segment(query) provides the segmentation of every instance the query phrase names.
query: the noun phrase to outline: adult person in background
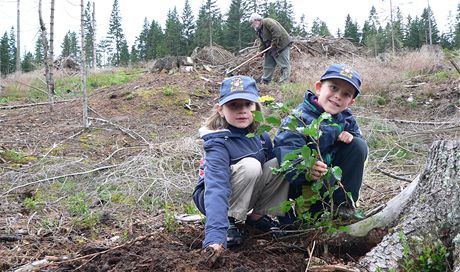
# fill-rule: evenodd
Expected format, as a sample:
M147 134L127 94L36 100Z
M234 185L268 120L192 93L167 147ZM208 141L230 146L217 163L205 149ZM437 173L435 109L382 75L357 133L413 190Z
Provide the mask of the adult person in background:
M260 52L270 47L272 48L264 53L263 75L261 83L267 84L271 81L275 69L277 65L280 67L280 74L279 84L288 80L291 72L290 59L290 45L292 41L288 33L282 25L276 20L269 18L262 18L258 13L254 13L248 18L252 28L256 31L261 42L259 49Z

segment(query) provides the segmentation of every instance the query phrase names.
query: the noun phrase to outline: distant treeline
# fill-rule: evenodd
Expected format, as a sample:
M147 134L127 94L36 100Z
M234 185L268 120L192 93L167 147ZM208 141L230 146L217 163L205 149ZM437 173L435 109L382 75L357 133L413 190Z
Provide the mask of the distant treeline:
M344 19L343 33L340 29L331 31L325 22L318 18L314 19L311 28L307 26L305 15L301 16L299 22L295 21L292 3L288 0L269 1L265 0L232 0L227 14L222 14L217 4L217 0L206 0L200 8L196 18L192 12L189 0L186 0L181 13L175 7L168 12L164 29L158 21L145 19L139 34L131 48L127 43L123 29L118 0L114 0L107 34L105 38L95 43L92 7L89 1L84 12L85 48L86 63L90 66L124 66L133 65L169 55L173 56L190 55L194 48L217 44L232 52L236 52L253 44L256 39L256 32L249 26L248 19L253 12L278 20L292 36L306 39L319 36L334 36L348 39L357 45L366 46L376 55L385 52L395 52L405 49L417 49L426 44L436 44L451 50L460 48L460 4L458 4L456 16L449 21L448 33L440 33L431 9L426 7L420 16L404 18L398 6L393 12L392 20L380 21L376 9L372 6L367 20L361 26L348 15ZM0 71L3 76L16 71L16 39L14 26L9 32L5 32L0 41ZM35 47L35 52L23 52L21 60L21 71L26 72L31 71L43 65L44 47L39 38ZM61 57L73 57L78 60L81 48L78 34L69 30L61 44Z

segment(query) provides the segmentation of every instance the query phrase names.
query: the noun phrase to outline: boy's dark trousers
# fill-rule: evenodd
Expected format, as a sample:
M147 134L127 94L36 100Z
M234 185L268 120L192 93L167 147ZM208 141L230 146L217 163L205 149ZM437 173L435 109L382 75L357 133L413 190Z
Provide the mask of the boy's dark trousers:
M340 167L342 171L342 184L346 191L345 193L341 187L334 191L333 197L335 206L338 206L345 203L350 203L349 199L347 199L346 193L350 192L355 203L358 200L360 188L362 184L364 169L364 164L367 158L368 152L368 147L366 142L363 138L354 137L351 143L347 144L341 142L337 143L338 147L337 151L332 161L332 165ZM277 217L282 225L284 223L291 224L295 220L295 216L292 210L284 216ZM300 188L294 188L298 186L291 186L289 193L289 198L295 198L300 196L301 192ZM313 214L323 209L322 204L318 202L310 208L310 212Z

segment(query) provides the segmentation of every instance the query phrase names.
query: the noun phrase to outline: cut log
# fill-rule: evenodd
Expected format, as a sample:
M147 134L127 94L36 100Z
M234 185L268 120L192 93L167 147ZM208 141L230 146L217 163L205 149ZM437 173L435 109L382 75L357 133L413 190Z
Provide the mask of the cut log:
M404 247L401 241L401 235L409 241L416 240L424 244L431 244L437 241L441 241L446 245L456 245L457 252L453 252L454 264L454 271L460 271L458 247L460 240L459 232L460 225L460 140L444 140L433 143L423 172L411 195L411 199L402 212L396 224L377 246L370 251L359 261L359 265L370 271L376 271L379 267L384 271L394 268L399 272L399 267L404 256Z

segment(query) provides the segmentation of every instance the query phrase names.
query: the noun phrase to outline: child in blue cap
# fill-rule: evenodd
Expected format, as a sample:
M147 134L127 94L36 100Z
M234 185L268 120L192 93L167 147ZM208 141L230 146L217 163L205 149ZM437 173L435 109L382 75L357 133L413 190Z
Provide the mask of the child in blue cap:
M193 194L194 201L199 210L206 215L205 232L203 247L218 250L242 244L242 236L234 222L242 221L263 231L276 233L279 229L278 223L266 215L269 209L277 206L287 198L289 184L285 182L282 175L274 175L271 171L271 167L278 167L278 162L273 153L272 143L267 132L260 136L248 137L246 135L256 130L259 124L253 118L253 111L261 111L258 92L255 80L247 76L236 76L224 79L220 88L220 96L212 114L205 122L204 126L199 130L200 136L204 141L205 156L200 165L199 180Z
M300 118L305 124L309 124L324 112L332 114L332 122L321 126L322 134L319 140L319 149L324 161L318 160L310 171L311 180L307 180L305 175L296 175L295 171L288 172L285 176L290 184L289 198L295 199L302 194L302 186L311 184L325 174L328 166L339 166L342 170L342 182L345 191L340 188L334 191L333 198L334 205L342 209L343 213L351 216L354 206L347 200L346 191L351 193L354 203L358 200L360 188L362 184L364 166L368 152L367 144L363 137L359 127L349 107L354 104L356 97L360 94L361 79L359 74L349 66L342 64L332 64L314 85L315 93L309 91L305 92L304 101L296 108L300 114ZM283 129L290 120L286 119L282 123L274 140L274 152L280 164L284 161L285 155L306 145L311 146L312 141L301 134L291 130ZM278 217L281 223L291 224L295 218L293 210L284 217ZM322 204L312 205L310 210L313 214L323 209ZM339 126L330 126L335 123Z

